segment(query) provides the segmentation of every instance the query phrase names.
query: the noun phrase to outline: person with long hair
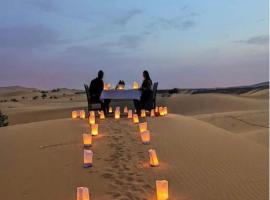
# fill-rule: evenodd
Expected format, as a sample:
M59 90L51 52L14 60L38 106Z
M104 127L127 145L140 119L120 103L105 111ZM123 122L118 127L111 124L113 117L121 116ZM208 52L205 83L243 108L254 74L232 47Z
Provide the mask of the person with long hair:
M153 95L152 86L152 81L150 77L149 73L146 69L144 72L143 70L143 81L140 90L141 90L141 94L140 101L138 100L134 100L134 105L136 110L139 115L142 109L148 109L148 104L152 102Z

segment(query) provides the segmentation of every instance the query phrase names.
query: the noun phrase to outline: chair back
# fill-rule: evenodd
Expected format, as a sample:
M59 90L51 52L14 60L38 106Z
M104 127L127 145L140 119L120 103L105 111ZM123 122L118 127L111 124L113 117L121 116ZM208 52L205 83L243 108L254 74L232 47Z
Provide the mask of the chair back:
M88 105L90 102L90 98L89 87L86 83L85 85L84 83L85 91L87 97Z
M158 82L155 82L153 86L153 108L157 107L156 106L156 97L158 85Z

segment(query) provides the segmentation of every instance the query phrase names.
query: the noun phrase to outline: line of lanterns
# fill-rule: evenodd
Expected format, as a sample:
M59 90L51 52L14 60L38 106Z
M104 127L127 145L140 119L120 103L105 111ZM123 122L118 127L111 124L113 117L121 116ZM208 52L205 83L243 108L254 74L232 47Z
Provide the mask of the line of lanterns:
M98 124L96 124L95 116L95 112L91 111L89 115L89 122L91 130L91 134L87 133L83 133L84 157L84 162L83 166L86 168L92 167L93 159L93 151L89 149L92 145L92 141L93 141L92 137L98 135ZM139 118L138 114L133 114L133 110L128 110L127 105L124 109L124 113L126 113L128 119L132 119L133 123L138 124L142 142L144 145L150 144L150 132L148 129L147 122L139 123ZM156 190L157 200L166 200L169 198L168 191L168 180L156 180ZM89 188L85 187L77 187L77 200L90 200ZM149 159L149 163L151 167L159 167L159 162L158 157L155 149L148 149ZM167 115L168 112L167 107L157 107L150 111L150 116L153 117L158 115L162 116ZM72 111L72 119L80 118L81 119L85 119L86 115L84 110L77 111ZM121 115L119 106L115 108L115 112L114 116L116 120L119 120ZM105 115L103 111L99 111L99 117L101 120L105 119ZM141 109L141 117L146 117L146 111ZM109 113L112 113L112 107L109 107Z

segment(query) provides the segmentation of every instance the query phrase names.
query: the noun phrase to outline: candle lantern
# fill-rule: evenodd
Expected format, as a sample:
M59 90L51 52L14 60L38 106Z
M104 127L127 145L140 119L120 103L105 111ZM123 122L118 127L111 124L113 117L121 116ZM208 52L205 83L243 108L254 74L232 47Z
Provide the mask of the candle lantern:
M139 119L137 114L133 114L133 122L135 123L139 123Z
M124 113L128 113L128 107L126 105L124 108Z
M100 119L105 119L105 116L104 111L100 111Z
M132 117L132 110L128 110L128 119L131 119Z
M95 116L95 112L94 111L90 111L90 116L96 117Z
M150 149L149 151L148 149L149 155L149 159L150 157L149 163L150 161L150 166L154 167L159 166L159 163L156 152L154 149Z
M89 124L92 124L90 125L95 124L95 116L91 115L89 117Z
M111 86L111 84L107 83L105 83L104 86L104 90L107 90L105 91L110 90Z
M93 158L93 152L91 150L85 149L84 150L84 167L87 168L92 166Z
M142 109L141 112L141 117L146 117L146 110Z
M168 188L168 181L166 180L157 180L156 183L156 190L157 200L167 200L169 199Z
M160 107L158 108L160 116L164 116L165 114L164 115L164 111L163 107Z
M135 81L134 83L133 81L133 89L139 89L139 83Z
M77 187L77 200L90 200L89 191L87 187Z
M90 134L84 133L83 136L83 142L85 147L90 147L92 144L92 135Z
M91 127L91 133L93 136L97 136L98 134L98 124L92 124Z
M139 123L139 127L140 133L145 132L143 131L147 131L147 122L142 122L144 123Z
M153 109L151 109L150 117L151 115L151 117L155 117L155 110Z
M168 113L168 108L167 107L163 107L164 116L165 115L169 114Z
M109 113L112 113L112 107L110 105L109 109Z
M76 111L72 111L72 119L76 119L78 116L78 112Z
M115 112L115 119L120 119L120 107L116 107Z
M143 132L141 132L141 139L143 144L149 144L150 142L150 132L147 130Z
M85 119L85 111L84 110L80 110L79 113L81 119Z

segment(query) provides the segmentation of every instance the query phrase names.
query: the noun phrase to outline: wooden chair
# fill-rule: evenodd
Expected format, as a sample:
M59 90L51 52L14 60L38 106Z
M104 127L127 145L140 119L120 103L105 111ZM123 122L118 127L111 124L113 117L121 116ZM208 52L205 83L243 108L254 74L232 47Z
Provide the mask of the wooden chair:
M101 110L102 108L102 102L95 102L91 101L91 96L89 90L89 86L85 84L84 83L85 92L87 97L88 107L88 114L89 112L89 111L96 110ZM92 105L100 105L100 108L93 108Z

